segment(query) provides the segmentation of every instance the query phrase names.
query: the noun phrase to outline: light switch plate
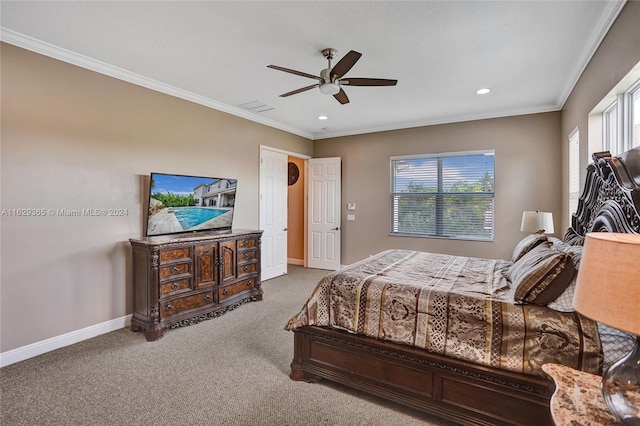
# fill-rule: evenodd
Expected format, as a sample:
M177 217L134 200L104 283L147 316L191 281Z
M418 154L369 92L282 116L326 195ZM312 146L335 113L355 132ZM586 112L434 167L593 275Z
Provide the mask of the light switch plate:
M350 221L355 221L355 216L356 215L350 214L348 215L347 216L347 220Z
M347 210L356 210L356 204L354 203L348 203L347 208Z

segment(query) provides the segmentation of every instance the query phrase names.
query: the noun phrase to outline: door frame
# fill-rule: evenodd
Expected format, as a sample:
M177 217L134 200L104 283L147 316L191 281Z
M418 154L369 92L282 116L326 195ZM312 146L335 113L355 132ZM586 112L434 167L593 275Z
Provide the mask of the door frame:
M258 177L259 178L258 187L261 188L261 184L260 179L262 175L262 164L260 160L262 157L262 150L264 149L284 154L288 156L304 159L305 161L305 165L304 176L307 176L308 172L308 160L312 158L312 156L290 151L272 147L270 146L261 144L259 147L259 156L258 160L259 164ZM308 206L307 195L307 188L305 184L303 189L304 207L303 205L304 213L304 233L303 237L304 255L304 267L307 267L308 258L307 245L307 234L308 230L307 219ZM262 201L260 198L260 189L258 191L258 210L259 214L258 227L263 222L261 205Z

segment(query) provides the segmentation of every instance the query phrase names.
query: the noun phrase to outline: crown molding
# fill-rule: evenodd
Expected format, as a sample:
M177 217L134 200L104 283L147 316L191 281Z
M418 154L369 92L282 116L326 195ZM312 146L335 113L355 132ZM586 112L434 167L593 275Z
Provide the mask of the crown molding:
M0 41L58 60L149 89L198 104L245 119L309 139L313 141L314 135L303 130L274 121L243 109L225 104L197 94L177 88L126 70L71 51L0 26Z
M605 2L606 8L599 19L598 24L593 27L599 30L594 31L589 39L585 43L584 48L580 54L573 63L573 67L572 71L568 73L568 78L564 86L560 91L556 100L557 107L561 110L587 66L624 6L628 0L621 0L619 1L611 1Z
M553 105L547 105L536 108L511 109L483 114L463 115L441 119L437 118L408 122L399 123L386 126L372 127L364 129L352 129L347 131L319 133L314 134L314 140L318 140L371 133L399 130L430 126L449 124L472 121L505 118L533 114L561 111L561 107Z

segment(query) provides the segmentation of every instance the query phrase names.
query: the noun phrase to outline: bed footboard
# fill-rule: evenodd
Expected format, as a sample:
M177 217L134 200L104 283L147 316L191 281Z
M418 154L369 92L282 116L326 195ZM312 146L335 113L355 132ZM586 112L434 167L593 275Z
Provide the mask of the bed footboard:
M496 425L500 424L537 425L553 425L549 407L549 401L554 389L553 381L544 378L493 369L428 353L412 347L385 342L332 329L309 326L305 326L294 331L294 358L291 365L291 380L315 381L325 379L434 415L467 425Z

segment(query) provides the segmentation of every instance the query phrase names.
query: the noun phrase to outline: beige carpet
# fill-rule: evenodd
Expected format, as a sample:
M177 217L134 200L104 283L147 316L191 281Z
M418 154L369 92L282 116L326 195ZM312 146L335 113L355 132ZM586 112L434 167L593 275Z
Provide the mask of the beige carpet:
M290 265L288 275L264 282L264 301L247 304L220 317L191 326L169 331L157 342L147 342L142 334L123 329L36 357L1 369L0 422L3 426L28 425L413 425L443 425L451 423L324 381L313 384L292 381L288 377L292 355L293 334L282 329L287 320L300 309L317 282L328 271L314 270Z

